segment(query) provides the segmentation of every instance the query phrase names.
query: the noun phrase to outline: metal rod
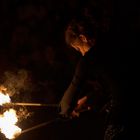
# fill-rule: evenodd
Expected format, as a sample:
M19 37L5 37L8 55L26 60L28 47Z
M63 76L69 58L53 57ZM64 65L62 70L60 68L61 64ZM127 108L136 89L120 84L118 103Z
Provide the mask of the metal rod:
M60 120L60 118L55 118L55 119L42 123L29 128L22 131L21 134L34 130L39 128L50 124L58 120Z
M68 121L72 120L70 119L72 118L68 118L63 120L63 119L58 117L58 118L53 119L49 121L42 123L39 124L32 127L26 129L21 132L21 134L23 134L33 130L37 129L41 127L46 126L54 122L59 121L65 121L63 122ZM84 112L89 110L87 109L83 110L80 112Z
M22 131L21 134L34 130L39 128L50 124L57 121L65 121L63 122L69 121L72 119L70 118L65 119L67 118L64 119L64 120L58 117L58 118L53 119L49 121L42 123L39 124L29 128ZM84 112L89 110L87 109L83 110L80 112Z
M59 105L57 104L48 104L34 103L7 103L6 105L20 106L40 106L53 107L59 107Z

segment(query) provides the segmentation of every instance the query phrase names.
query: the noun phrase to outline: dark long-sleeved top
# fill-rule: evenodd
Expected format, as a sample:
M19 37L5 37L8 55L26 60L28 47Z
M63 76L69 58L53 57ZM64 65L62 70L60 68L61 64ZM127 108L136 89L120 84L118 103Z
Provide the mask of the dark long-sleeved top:
M101 76L100 71L98 71L98 67L96 61L96 54L94 50L94 48L91 48L85 55L80 58L79 63L78 63L76 68L75 73L71 82L69 86L65 92L63 97L61 101L68 104L65 105L72 110L76 104L78 97L79 97L83 94L87 96L90 103L90 101L93 101L95 105L98 101L100 96L103 96L101 95L104 91L104 94L108 94L107 91L108 90L105 84L107 84L103 79L104 76Z

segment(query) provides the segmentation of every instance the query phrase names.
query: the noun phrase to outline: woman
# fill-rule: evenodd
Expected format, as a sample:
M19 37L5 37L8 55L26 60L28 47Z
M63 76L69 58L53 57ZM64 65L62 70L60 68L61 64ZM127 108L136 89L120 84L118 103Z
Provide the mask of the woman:
M79 116L79 110L84 106L86 102L90 102L90 103L94 104L94 108L98 109L100 105L99 100L104 98L104 101L101 102L103 102L108 98L108 94L103 88L104 85L102 85L104 81L100 82L99 81L99 75L100 71L96 70L98 69L96 58L97 55L96 50L98 39L98 28L97 23L94 18L89 17L85 16L87 17L80 17L72 20L67 27L65 34L65 39L67 44L72 48L73 48L81 54L81 57L77 65L72 81L67 89L64 94L60 102L61 110L60 114L64 116ZM91 105L90 107L87 107L87 109L91 109ZM92 103L91 99L92 100L94 100L94 103ZM80 95L82 98L79 99ZM98 106L95 105L98 104Z
M121 111L119 110L120 106L119 98L117 97L119 94L118 88L114 83L108 76L108 75L105 70L104 72L105 65L102 65L98 59L100 56L98 52L100 38L99 33L99 28L96 20L89 16L85 16L87 17L79 17L72 20L68 25L66 29L65 36L66 43L72 48L81 53L81 57L78 63L72 80L70 84L66 90L60 102L60 106L61 110L60 114L64 117L71 117L69 118L77 117L81 114L79 113L86 108L86 110L92 110L100 112L102 110L106 112L111 117L107 117L107 128L106 126L104 138L106 140L111 140L115 137L116 139L116 135L119 138L118 134L123 131L123 128L121 120Z

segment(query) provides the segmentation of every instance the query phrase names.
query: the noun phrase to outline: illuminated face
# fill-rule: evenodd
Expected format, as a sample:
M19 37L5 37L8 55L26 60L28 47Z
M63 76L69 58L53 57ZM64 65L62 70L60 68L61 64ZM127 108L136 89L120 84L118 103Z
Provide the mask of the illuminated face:
M85 46L81 44L82 45L78 44L71 44L71 45L74 49L82 54L82 56L86 55L84 54L90 49Z
M91 46L91 44L90 46L88 41L91 41L86 39L88 38L84 35L82 34L78 35L80 36L71 35L73 36L68 36L68 33L66 36L66 43L67 41L69 45L77 51L81 53L82 55L83 56L84 56L86 52L90 50Z
M86 43L80 40L75 40L72 44L71 42L71 47L75 48L74 49L82 54L83 57L87 51L91 48L88 44L89 43Z

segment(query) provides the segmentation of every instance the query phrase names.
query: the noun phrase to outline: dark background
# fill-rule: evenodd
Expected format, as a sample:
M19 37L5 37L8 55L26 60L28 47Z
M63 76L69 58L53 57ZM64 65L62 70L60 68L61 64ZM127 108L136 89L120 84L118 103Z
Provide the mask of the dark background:
M121 98L125 100L124 105L128 107L130 89L132 89L133 95L132 100L135 100L136 96L133 87L134 81L133 77L137 76L135 71L137 62L136 47L138 46L137 41L138 37L136 36L139 32L140 27L139 6L135 1L95 0L90 0L83 2L79 0L35 0L1 0L0 3L0 74L1 72L0 79L1 85L5 85L9 90L13 89L12 97L14 101L20 102L58 103L70 81L74 71L74 68L79 57L79 54L73 50L69 50L64 41L64 31L66 26L69 21L75 14L78 14L82 11L90 10L93 15L94 8L97 11L103 35L102 42L101 52L99 57L105 67L110 73L113 79L118 83L123 94ZM96 122L94 127L90 121L94 119L95 115L91 116L86 115L78 121L62 123L59 122L55 124L40 128L24 134L17 138L17 140L35 140L39 139L43 140L48 139L48 140L63 139L102 139L103 135L102 119L101 117ZM42 122L47 121L56 117L57 113L57 109L35 108L29 107L31 108L27 108L29 112L34 112L33 116L28 119L26 119L20 124L23 129L25 129ZM13 85L13 87L8 86L10 81ZM17 86L16 85L22 81L22 83ZM86 129L91 127L91 129ZM130 103L129 106L131 108Z

